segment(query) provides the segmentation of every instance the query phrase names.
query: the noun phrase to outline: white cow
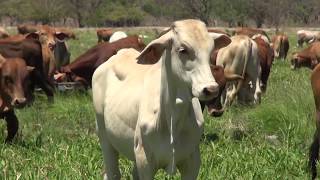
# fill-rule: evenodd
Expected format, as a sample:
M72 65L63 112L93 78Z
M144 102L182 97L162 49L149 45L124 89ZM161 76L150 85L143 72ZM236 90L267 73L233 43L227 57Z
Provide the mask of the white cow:
M304 42L309 44L320 40L320 31L301 30L297 31L298 46L301 47L302 47Z
M170 29L160 37L154 40L140 53L133 49L125 49L121 50L106 62L97 68L93 76L92 86L94 107L96 115L99 140L102 148L105 168L105 179L120 179L118 164L119 152L135 163L133 179L152 179L159 168L163 168L169 173L174 173L178 167L183 179L197 179L200 163L199 144L204 122L198 98L202 100L210 99L218 95L219 87L211 73L209 65L209 55L214 46L214 37L210 37L203 22L196 20L175 21Z
M111 36L109 40L109 44L110 43L114 42L120 39L126 38L127 36L128 35L124 32L120 31L115 31L117 32L114 32Z
M225 108L232 103L238 93L241 92L240 96L241 100L253 100L257 103L260 103L261 96L260 79L260 71L261 73L260 61L258 57L258 49L257 45L253 40L246 36L242 35L237 35L232 37L231 38L232 42L228 46L223 48L218 51L217 57L216 64L224 67L225 74L226 73L238 74L244 78L236 81L232 81L228 82L226 87L227 91L224 107Z

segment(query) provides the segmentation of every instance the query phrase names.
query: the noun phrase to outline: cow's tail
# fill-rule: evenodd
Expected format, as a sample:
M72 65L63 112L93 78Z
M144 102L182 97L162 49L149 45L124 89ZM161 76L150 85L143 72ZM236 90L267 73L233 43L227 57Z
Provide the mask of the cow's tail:
M285 47L284 42L284 37L281 37L280 40L280 44L279 57L282 59L280 60L285 60L284 57L285 48L284 50Z

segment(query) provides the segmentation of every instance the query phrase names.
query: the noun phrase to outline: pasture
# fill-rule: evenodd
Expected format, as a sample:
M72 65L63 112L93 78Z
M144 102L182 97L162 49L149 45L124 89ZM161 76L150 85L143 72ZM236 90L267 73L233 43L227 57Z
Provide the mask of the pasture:
M205 112L205 129L203 139L200 145L202 163L198 179L205 180L228 179L306 179L310 177L307 169L308 149L312 139L314 130L314 105L310 82L310 70L304 68L292 71L289 65L289 60L296 42L294 31L289 34L290 42L289 58L284 62L275 59L270 76L267 91L263 96L261 105L249 107L245 107L234 104L221 118L211 118ZM20 124L19 134L13 145L0 144L0 179L101 179L103 171L103 161L99 143L95 131L95 119L91 97L91 91L83 92L56 92L55 104L47 104L45 95L41 93L36 93L36 101L32 106L16 111ZM97 42L95 29L77 30L78 40L70 40L68 44L71 50L72 60ZM131 179L132 163L122 157L120 161L123 179ZM172 177L168 176L161 170L157 175L155 179L179 179L179 174ZM4 141L6 134L5 122L3 120L0 124L0 141ZM152 37L155 36L152 31L144 30L144 33ZM141 32L133 29L129 34ZM147 43L151 39L146 39Z

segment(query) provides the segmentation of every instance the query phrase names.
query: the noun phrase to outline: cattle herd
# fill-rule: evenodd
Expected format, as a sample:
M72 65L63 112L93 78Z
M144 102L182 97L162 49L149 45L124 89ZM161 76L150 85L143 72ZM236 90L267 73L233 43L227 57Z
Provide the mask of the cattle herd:
M75 33L67 28L58 28L45 25L17 25L18 34L12 36L0 27L0 87L1 117L6 120L8 134L4 142L11 143L18 130L19 123L13 108L22 108L33 101L35 88L41 88L46 95L49 103L54 103L54 90L57 84L64 82L76 82L87 88L92 88L93 101L97 125L97 132L102 150L105 170L105 179L120 179L118 160L120 153L134 162L133 179L152 179L158 169L164 169L169 173L174 173L178 168L182 179L196 179L200 168L200 158L199 143L203 131L204 119L202 113L206 106L208 114L214 117L222 116L225 110L230 107L235 100L242 104L261 104L261 97L267 90L268 79L274 59L286 61L289 48L288 36L283 33L276 33L271 39L264 30L251 28L236 28L231 34L219 29L207 29L203 22L189 19L174 22L170 27L163 30L156 38L146 45L141 35L128 35L121 31L114 32L111 28L97 29L97 44L82 54L70 63L70 54L67 43L67 39L78 39ZM317 175L316 167L319 151L320 133L320 55L320 32L314 31L298 30L297 35L297 46L303 47L304 43L308 44L306 48L299 52L293 52L291 60L291 68L307 67L313 70L311 77L311 83L316 106L316 130L310 150L309 162L313 180Z

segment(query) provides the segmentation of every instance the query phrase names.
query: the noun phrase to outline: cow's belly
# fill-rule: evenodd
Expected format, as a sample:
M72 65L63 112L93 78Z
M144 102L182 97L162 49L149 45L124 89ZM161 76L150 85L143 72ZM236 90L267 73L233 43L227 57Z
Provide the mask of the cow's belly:
M114 148L122 154L128 157L129 159L134 160L134 137L136 125L138 117L138 106L141 94L141 89L143 85L138 86L136 85L131 85L126 83L125 85L120 85L119 88L110 93L106 99L105 104L105 109L104 114L105 120L105 124L108 137L108 141L112 144ZM124 92L123 88L127 88L128 90Z

